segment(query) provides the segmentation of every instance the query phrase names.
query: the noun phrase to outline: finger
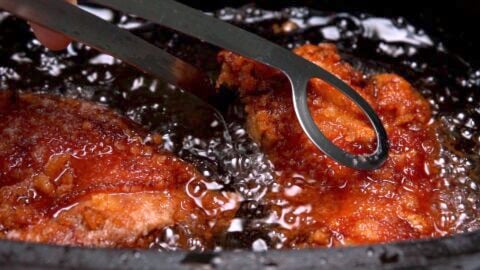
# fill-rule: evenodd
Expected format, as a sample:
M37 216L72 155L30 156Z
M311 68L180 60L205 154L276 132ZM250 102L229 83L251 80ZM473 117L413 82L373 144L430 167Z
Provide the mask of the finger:
M40 42L45 46L51 50L60 50L64 49L68 46L71 41L71 39L66 36L62 34L39 25L31 22L31 27L35 35ZM66 1L76 5L76 0L66 0Z
M31 23L31 27L34 33L37 38L43 45L51 50L61 50L66 48L69 44L71 40L66 36L62 34L49 29L43 27L34 23Z

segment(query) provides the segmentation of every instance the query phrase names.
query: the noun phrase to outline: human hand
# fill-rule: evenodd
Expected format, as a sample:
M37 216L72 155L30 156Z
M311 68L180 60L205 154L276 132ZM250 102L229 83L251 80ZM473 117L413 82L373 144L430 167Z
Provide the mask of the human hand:
M68 46L71 41L71 39L66 36L62 34L39 25L34 23L30 23L32 29L34 33L37 38L43 45L51 50L60 50L64 49ZM64 0L71 3L76 5L77 0Z

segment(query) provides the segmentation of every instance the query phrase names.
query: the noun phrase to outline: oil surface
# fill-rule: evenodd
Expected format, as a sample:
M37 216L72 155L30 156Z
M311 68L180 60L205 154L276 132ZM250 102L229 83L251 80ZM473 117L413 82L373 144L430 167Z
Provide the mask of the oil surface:
M0 88L52 93L91 100L108 105L148 128L164 134L164 148L193 163L209 180L203 184L209 189L237 191L243 198L241 208L225 235L219 238L216 249L249 248L260 251L282 247L282 239L269 233L269 227L280 221L265 219L268 207L262 200L265 193L276 188L273 178L275 171L271 163L247 135L243 125L243 112L235 97L228 93L221 93L219 107L228 123L226 129L214 111L192 99L180 91L142 73L107 55L98 52L84 45L75 43L64 52L56 53L49 52L34 39L25 22L0 12ZM213 15L259 34L290 49L306 43L332 42L336 44L345 58L364 73L395 72L407 78L430 102L434 111L434 117L439 123L438 134L443 146L438 163L446 188L440 206L443 212L440 229L453 224L456 233L478 230L480 194L478 190L480 161L480 134L476 125L480 118L480 72L458 57L448 52L438 37L434 37L410 24L403 18L383 18L362 14L328 14L303 8L291 8L279 11L268 11L247 7L240 9L222 9ZM127 29L182 58L215 74L218 69L215 58L218 49L145 22L137 18L128 17L106 9L86 8L101 17ZM161 250L177 250L177 227L165 228L152 247Z

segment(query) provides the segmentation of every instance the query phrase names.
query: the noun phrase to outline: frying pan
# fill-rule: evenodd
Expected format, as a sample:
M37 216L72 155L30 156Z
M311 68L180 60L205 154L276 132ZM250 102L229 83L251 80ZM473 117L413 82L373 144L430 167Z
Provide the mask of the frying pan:
M0 241L0 269L184 269L302 269L311 268L334 269L369 269L374 268L395 269L406 268L463 269L480 269L480 231L429 240L405 241L391 244L329 249L280 250L264 252L242 251L225 251L213 253L171 252L160 253L152 250L110 249L67 247L6 241ZM275 0L259 0L255 5L269 9L279 9L289 6L306 6L325 11L365 12L379 16L404 16L413 24L425 29L430 33L440 36L450 51L464 58L477 67L480 65L479 41L476 22L480 12L480 2L474 0L436 1L433 8L429 2L416 1L334 0L319 1L315 0L297 1ZM208 11L228 6L241 6L249 3L248 1L234 0L223 1L217 0L207 1L181 1L191 6Z

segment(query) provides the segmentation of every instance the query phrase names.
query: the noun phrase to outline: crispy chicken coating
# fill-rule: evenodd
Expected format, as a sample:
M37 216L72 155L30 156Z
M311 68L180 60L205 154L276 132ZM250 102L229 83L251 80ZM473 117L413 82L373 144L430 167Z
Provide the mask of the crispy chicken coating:
M183 238L178 241L185 248L208 248L215 222L209 222L207 212L214 213L223 207L233 209L236 202L229 194L204 192L202 197L196 198L187 191L187 187L205 180L193 166L168 153L158 150L162 140L159 134L148 134L141 128L129 120L104 107L89 102L45 95L4 92L0 94L0 238L69 245L112 247L149 247L167 226L179 226L183 228ZM192 238L199 244L192 245Z
M240 56L224 51L218 55L223 69L216 84L238 90L246 112L246 125L249 133L268 155L276 170L276 183L268 199L273 211L267 221L278 225L276 231L286 239L285 245L291 247L335 246L386 242L438 236L440 214L437 208L439 183L438 170L433 163L438 154L439 148L428 102L403 78L394 74L363 75L341 59L333 44L299 46L294 52L333 73L350 85L373 107L380 117L388 133L390 148L388 160L381 168L373 171L359 171L340 165L326 156L311 143L301 128L294 113L290 87L286 78L278 71ZM374 132L365 116L349 99L319 79L311 79L308 88L308 105L315 122L326 136L338 146L352 153L363 154L372 152L376 145Z

